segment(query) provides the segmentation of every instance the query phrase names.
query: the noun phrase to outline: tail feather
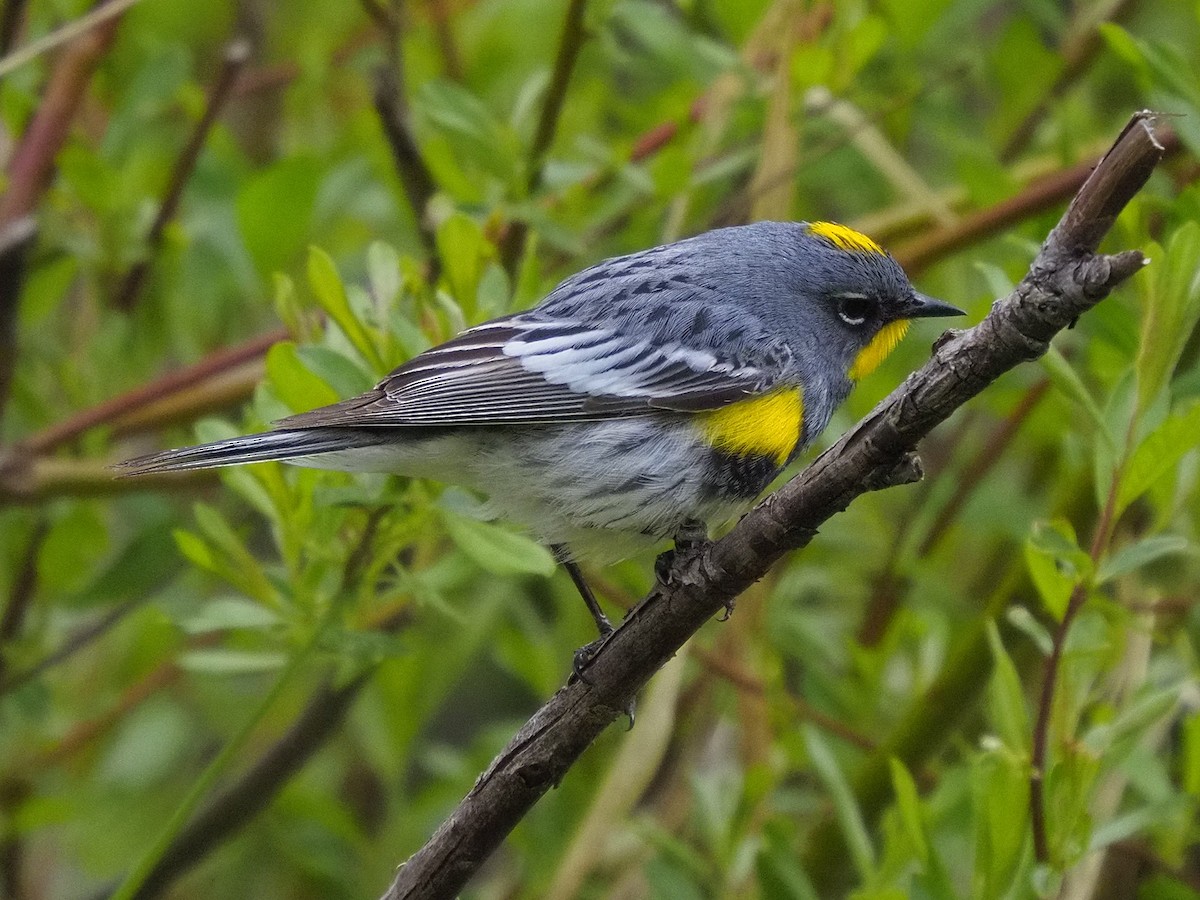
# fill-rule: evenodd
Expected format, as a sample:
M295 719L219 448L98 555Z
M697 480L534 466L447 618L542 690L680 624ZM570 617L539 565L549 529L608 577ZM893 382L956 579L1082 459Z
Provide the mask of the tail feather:
M368 441L362 433L351 429L324 428L281 430L237 437L196 446L158 452L117 463L112 466L120 478L155 473L211 468L274 460L287 460L363 446Z

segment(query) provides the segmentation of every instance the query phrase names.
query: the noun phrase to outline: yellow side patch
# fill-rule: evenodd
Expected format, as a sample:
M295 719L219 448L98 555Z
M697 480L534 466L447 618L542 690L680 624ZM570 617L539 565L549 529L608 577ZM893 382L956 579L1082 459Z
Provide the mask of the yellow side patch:
M700 414L700 422L704 438L716 449L735 455L772 457L781 465L788 460L800 438L803 418L803 403L799 387L775 391L749 399L735 402L719 409Z
M882 247L869 237L846 226L840 224L828 222L814 222L809 225L809 232L828 241L838 248L844 251L886 255Z
M907 319L898 319L883 326L870 343L858 353L848 373L848 377L852 380L857 381L873 372L895 348L908 331L911 321Z

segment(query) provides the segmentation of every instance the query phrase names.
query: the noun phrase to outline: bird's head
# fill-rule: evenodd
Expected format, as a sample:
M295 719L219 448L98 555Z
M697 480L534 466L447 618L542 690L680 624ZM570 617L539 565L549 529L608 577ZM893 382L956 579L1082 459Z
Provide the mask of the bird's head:
M846 226L827 222L801 223L794 233L792 251L781 261L784 276L796 297L792 306L795 326L817 341L816 351L824 361L832 363L852 382L871 374L897 345L915 318L963 315L963 310L924 295L915 290L900 265L872 239Z

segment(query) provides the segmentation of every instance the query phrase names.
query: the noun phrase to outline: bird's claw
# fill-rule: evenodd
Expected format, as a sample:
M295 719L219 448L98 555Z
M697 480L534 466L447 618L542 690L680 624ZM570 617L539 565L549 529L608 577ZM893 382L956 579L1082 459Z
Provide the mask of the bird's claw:
M572 680L578 680L590 686L592 683L585 673L586 668L590 665L615 632L610 624L606 630L602 629L599 637L576 650L573 656L572 665Z

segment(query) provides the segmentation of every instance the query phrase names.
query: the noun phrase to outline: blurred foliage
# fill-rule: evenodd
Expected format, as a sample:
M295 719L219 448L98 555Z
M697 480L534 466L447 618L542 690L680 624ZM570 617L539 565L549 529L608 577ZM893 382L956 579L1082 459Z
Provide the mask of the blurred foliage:
M389 35L377 3L144 1L127 12L86 93L37 214L40 231L20 297L14 381L0 431L19 464L0 479L0 896L80 897L152 868L187 817L263 757L321 691L351 691L348 716L224 843L194 853L171 896L375 897L397 864L424 841L515 729L568 675L572 650L590 638L590 620L546 551L504 525L479 521L477 498L433 483L260 465L150 489L80 464L240 432L364 389L391 367L466 326L533 303L561 278L595 260L754 216L850 221L897 250L1103 150L1135 108L1167 110L1184 147L1117 224L1112 246L1145 248L1154 265L1063 335L1051 356L998 382L928 441L924 484L864 497L744 598L730 622L705 628L627 735L612 729L541 802L472 885L469 896L983 898L1200 897L1200 693L1197 682L1200 491L1200 187L1199 5L1171 0L1059 3L1048 0L594 0L540 180L532 153L567 6L562 0L412 0ZM66 418L282 324L290 334L254 365L197 381L176 408L102 422L42 459L20 460L21 442ZM982 314L1021 275L1061 207L1041 206L919 273L920 288ZM207 140L160 247L144 239L233 34L249 36L254 54ZM1029 822L1032 731L1051 636L1074 594L1087 600L1067 639L1052 709L1045 780L1048 860L1036 862ZM372 100L376 68L399 65L411 133L437 192L415 211ZM829 443L922 360L935 333L922 326L854 395L822 439ZM25 133L57 57L49 53L0 82L4 153ZM648 558L593 573L606 601L627 606L650 585ZM86 12L82 0L29 0L22 43ZM149 285L128 313L114 305L123 274L144 258L152 263ZM504 247L522 222L528 237L507 269Z

